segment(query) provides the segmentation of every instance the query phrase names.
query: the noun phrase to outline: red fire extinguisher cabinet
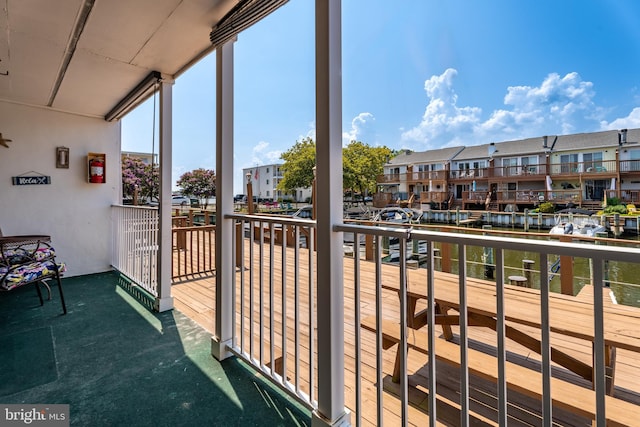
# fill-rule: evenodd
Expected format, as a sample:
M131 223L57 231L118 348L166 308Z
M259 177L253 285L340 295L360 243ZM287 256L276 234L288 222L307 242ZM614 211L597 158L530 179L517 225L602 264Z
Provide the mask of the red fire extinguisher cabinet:
M106 153L88 153L87 158L87 179L89 183L106 183Z

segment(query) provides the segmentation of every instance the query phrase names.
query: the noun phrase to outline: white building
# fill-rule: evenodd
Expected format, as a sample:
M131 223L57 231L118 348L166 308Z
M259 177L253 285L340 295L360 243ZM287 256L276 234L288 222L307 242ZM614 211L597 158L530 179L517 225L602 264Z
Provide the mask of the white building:
M277 189L278 184L283 178L282 164L271 164L269 165L262 165L243 169L244 183L243 181L244 194L248 194L247 188L247 184L251 179L253 196L264 199L272 200L276 201L281 200L291 200L297 202L309 202L311 198L311 188L297 188L294 195Z
M139 159L145 164L150 165L153 157L153 164L158 164L158 153L135 152L129 151L121 151L121 159L127 157Z

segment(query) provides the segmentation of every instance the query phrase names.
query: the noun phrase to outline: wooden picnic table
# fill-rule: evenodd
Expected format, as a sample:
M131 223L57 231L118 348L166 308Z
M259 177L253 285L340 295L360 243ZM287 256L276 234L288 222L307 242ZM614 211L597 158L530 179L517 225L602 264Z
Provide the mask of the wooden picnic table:
M541 346L539 338L517 329L517 325L525 325L540 329L541 325L540 290L508 285L504 285L506 337L539 354ZM612 392L615 370L615 349L621 348L640 353L640 309L633 307L604 304L604 334L606 371L610 381L608 390ZM585 298L554 293L550 293L549 302L549 323L551 332L592 342L595 341L593 303ZM468 325L487 327L495 330L497 325L496 314L496 286L495 282L467 277L466 281ZM459 315L449 315L450 310L459 310L459 278L455 274L436 272L434 277L436 312L436 324L442 325L444 338L448 340L452 339L451 325L459 325ZM426 310L415 311L419 301L427 298L427 270L414 270L408 273L407 298L407 325L413 329L419 329L428 323ZM588 380L593 382L593 364L587 364L555 348L551 348L551 357L553 361ZM398 282L383 283L382 287L399 293Z

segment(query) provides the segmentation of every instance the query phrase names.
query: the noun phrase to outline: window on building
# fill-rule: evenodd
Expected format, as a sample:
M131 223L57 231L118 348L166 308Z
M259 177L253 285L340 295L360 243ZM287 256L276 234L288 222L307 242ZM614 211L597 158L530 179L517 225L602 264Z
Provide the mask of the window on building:
M506 176L510 176L517 175L519 170L518 165L518 158L504 158L503 160L502 158L502 163L505 177Z
M562 173L575 173L579 172L578 167L578 154L574 153L575 154L564 154L560 156L561 170Z
M270 170L267 166L266 171L267 174L268 172L269 174Z
M603 152L595 152L593 153L583 153L583 163L584 171L588 171L596 169L602 168Z
M269 179L266 179L266 184L269 185Z
M630 161L629 170L634 171L640 171L640 149L636 149L634 150L630 150L629 154L630 156Z

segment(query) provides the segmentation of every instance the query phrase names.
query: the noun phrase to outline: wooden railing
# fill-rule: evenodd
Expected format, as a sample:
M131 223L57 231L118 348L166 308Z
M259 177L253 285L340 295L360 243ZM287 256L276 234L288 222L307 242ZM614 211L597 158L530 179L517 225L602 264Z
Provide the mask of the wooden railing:
M193 278L194 276L201 277L205 275L212 275L215 270L215 225L204 225L202 226L175 226L172 228L173 240L173 253L172 276L173 280L180 279ZM174 223L182 221L174 218Z
M493 167L493 177L513 177L518 178L530 176L543 176L547 175L547 169L546 164L534 164L530 165L521 165L511 166Z
M456 170L450 171L449 175L449 179L454 180L471 180L479 178L489 178L491 175L491 169L487 168L477 168L479 169L460 170Z
M552 163L550 167L551 176L570 175L598 175L615 173L617 169L616 160L603 160L601 161L578 162Z

